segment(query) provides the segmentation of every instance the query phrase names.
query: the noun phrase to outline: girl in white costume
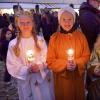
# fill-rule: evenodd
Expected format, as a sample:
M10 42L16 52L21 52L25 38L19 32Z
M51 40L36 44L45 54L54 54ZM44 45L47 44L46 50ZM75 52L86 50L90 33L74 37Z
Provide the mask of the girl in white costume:
M52 74L50 70L49 71L46 65L46 59L47 47L45 42L43 38L39 36L36 35L35 24L33 18L29 12L23 12L23 13L18 15L16 19L16 24L18 27L19 31L19 35L9 43L9 46L7 56L7 67L8 71L11 75L17 79L18 84L18 88L19 100L54 100L53 82ZM29 51L31 54L26 55Z

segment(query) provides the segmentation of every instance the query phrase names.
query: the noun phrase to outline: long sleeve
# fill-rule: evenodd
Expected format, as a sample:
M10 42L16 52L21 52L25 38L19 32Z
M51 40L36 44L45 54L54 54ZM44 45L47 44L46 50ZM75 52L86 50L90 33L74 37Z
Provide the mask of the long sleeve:
M45 40L43 38L42 42L41 47L42 52L41 50L41 56L42 58L41 59L43 63L46 63L47 51L47 46Z
M43 37L38 37L38 42L41 49L41 53L40 51L39 54L37 58L36 63L39 64L39 69L42 77L44 80L47 74L47 69L46 71L47 67L46 61L47 53L47 46L45 40L44 41Z
M41 64L44 63L46 63L47 51L47 46L45 40L44 41L43 37L38 36L38 41L41 51L38 56L38 60L37 58L38 61L37 62Z
M89 59L90 53L87 41L84 35L82 35L82 40L81 38L82 42L82 47L83 45L82 51L82 55L78 58L74 59L76 60L76 64L78 65L78 68L81 75L83 73L85 69L85 65L86 65Z
M59 72L64 71L67 67L67 59L66 50L72 47L75 51L75 61L78 66L78 69L80 73L84 73L83 72L85 68L85 66L84 66L87 62L89 58L90 52L89 50L87 41L84 35L78 30L77 29L74 33L73 31L73 35L74 36L70 37L70 41L69 39L69 35L67 35L59 33L53 35L50 40L48 50L47 57L47 61L49 68L53 70L55 72Z
M55 72L60 72L64 70L65 68L66 70L67 60L65 59L59 59L56 57L56 53L55 44L54 38L51 38L49 44L47 56L47 59L48 67L54 71Z
M20 57L16 57L13 51L13 46L12 48L11 44L9 44L7 56L6 63L8 71L13 77L23 80L25 80L28 74L28 67L22 64L21 60L18 58Z

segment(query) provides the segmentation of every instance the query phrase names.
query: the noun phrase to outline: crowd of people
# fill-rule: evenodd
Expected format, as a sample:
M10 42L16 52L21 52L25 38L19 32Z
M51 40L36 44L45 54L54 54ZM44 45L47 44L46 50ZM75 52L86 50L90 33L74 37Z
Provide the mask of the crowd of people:
M52 12L46 8L40 12L39 5L36 5L35 10L28 11L24 11L19 5L13 7L14 11L14 15L7 15L9 14L0 15L0 59L4 61L5 65L5 74L4 79L5 83L9 83L12 76L17 82L18 92L19 96L19 100L100 100L100 16L100 12L99 8L100 4L100 0L88 0L82 3L79 9L79 16L75 11L72 5L62 8L57 12ZM43 34L42 36L39 34Z

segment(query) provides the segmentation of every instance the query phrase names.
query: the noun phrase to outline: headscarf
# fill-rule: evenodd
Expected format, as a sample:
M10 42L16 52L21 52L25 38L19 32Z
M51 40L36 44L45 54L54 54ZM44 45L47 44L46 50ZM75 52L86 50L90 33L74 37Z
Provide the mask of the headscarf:
M76 13L73 8L72 8L68 6L67 7L60 9L58 13L58 21L60 21L60 18L63 13L67 11L68 12L72 14L74 19L74 23L76 18Z
M60 26L60 32L65 34L69 33L73 33L71 32L75 31L79 24L78 25L77 19L78 15L73 8L72 8L68 6L65 8L63 8L59 10L58 15L58 20L60 25L60 19L60 18L63 13L67 11L68 12L72 14L74 19L74 24L72 28L68 31L65 30Z

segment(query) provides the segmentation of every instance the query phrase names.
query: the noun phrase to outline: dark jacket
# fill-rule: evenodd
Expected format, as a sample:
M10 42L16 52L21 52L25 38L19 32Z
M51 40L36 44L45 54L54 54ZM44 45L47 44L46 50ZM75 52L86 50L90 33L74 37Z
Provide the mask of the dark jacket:
M1 42L0 40L1 43L0 52L3 60L5 61L6 60L7 52L9 43L10 42L6 40L2 40Z
M94 8L90 5L88 3L84 2L80 7L79 14L79 20L80 26L87 39L87 42L88 40L90 50L92 51L93 47L95 42L100 29L100 22L99 13L100 11L95 8Z

